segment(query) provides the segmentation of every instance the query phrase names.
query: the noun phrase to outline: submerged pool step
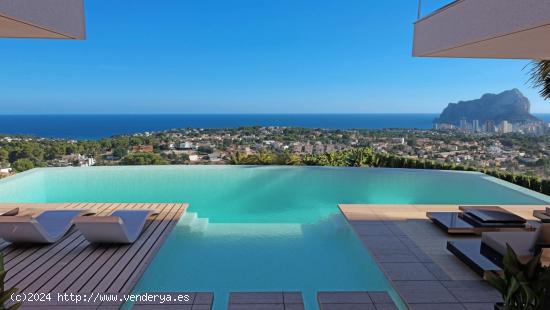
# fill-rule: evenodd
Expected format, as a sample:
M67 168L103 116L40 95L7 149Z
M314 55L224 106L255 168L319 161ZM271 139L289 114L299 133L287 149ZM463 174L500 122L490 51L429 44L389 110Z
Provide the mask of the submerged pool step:
M189 230L193 232L200 232L205 231L209 222L208 218L199 218L197 213L193 212L186 212L181 218L178 224L180 227L184 227Z
M209 222L208 218L198 218L190 224L190 228L192 232L200 232L205 231L207 227Z
M198 217L197 213L193 212L187 212L180 218L179 225L186 226L188 226L192 224Z

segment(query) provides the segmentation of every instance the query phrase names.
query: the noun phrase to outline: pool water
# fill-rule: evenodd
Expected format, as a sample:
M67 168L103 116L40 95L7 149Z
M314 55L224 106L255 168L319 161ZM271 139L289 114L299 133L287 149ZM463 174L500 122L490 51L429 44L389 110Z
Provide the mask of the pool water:
M317 309L315 295L317 291L355 291L378 290L388 291L397 303L401 302L384 276L337 209L338 203L419 204L447 203L452 204L547 204L549 198L478 173L423 170L304 167L159 166L153 167L113 167L37 169L0 181L0 202L188 202L190 206L153 261L136 287L135 292L213 291L215 295L215 310L226 308L229 291L303 291L307 309Z

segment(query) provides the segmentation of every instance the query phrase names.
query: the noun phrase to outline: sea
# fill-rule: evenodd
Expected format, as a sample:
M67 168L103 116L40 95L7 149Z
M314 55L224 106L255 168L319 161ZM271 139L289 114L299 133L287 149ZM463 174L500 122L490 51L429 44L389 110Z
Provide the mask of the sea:
M439 115L435 113L427 113L423 114L229 114L225 115L217 114L186 114L146 115L142 114L136 115L0 115L0 135L28 135L37 137L85 140L97 140L113 136L120 135L160 131L179 128L235 128L247 126L275 126L334 129L386 129L393 128L416 129L429 129L433 127L433 120ZM550 123L550 114L533 114L545 121Z

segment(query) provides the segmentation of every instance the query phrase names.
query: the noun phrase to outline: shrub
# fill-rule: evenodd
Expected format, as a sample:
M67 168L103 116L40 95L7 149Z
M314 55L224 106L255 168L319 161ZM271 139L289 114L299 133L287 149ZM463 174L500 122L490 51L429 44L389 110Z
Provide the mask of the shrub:
M504 306L506 310L543 310L545 306L545 297L550 289L550 272L548 268L541 265L541 253L526 263L521 263L513 249L507 244L507 253L504 258L503 262L504 268L504 274L502 277L490 276L487 281L501 293L504 301Z
M134 153L136 154L132 154L128 155L121 160L121 164L124 165L162 165L166 164L166 162L159 154L149 153Z
M34 164L31 160L24 158L16 160L12 165L12 168L18 172L21 172L32 169L36 166Z

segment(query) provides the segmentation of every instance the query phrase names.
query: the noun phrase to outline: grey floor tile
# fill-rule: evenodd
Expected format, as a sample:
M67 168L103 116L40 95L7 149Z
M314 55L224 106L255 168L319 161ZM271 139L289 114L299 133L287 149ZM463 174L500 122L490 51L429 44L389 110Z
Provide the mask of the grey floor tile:
M401 248L406 247L400 240L398 237L392 236L381 236L377 235L373 236L369 235L360 236L360 240L366 245L370 247L384 249L384 248L397 249Z
M284 307L285 310L303 310L305 309L303 304L285 304Z
M415 303L456 303L458 302L454 296L438 281L394 281L395 288L402 297L406 303L410 304Z
M372 300L367 292L319 292L317 297L319 304L351 304L355 303L366 304L372 304Z
M324 304L319 308L322 310L377 310L373 304Z
M230 299L229 303L232 304L281 304L284 302L283 297L283 293L255 293L252 292L248 293L230 293Z
M303 298L301 293L297 292L284 292L283 295L284 303L287 304L292 304L303 303Z
M437 280L434 276L423 264L419 263L381 263L380 265L383 270L386 274L391 280L417 280L422 281Z
M374 304L392 304L394 303L390 296L387 292L369 292L369 295Z
M394 304L375 304L375 306L376 310L398 310L397 306Z
M392 232L384 225L362 225L360 226L354 226L354 229L357 234L361 236L378 236L391 236Z
M228 308L228 310L284 310L284 305L282 304L230 304Z
M228 310L284 310L284 305L282 304L230 304L228 308Z
M373 255L378 263L419 263L419 261L417 257L412 254L379 254L377 255Z
M494 310L494 303L464 303L463 306L468 310Z
M464 306L460 304L454 303L442 303L438 304L411 304L409 307L410 310L465 310Z
M419 247L416 247L408 249L417 257L420 262L430 263L434 261L433 260L432 257L425 252L420 248Z
M442 281L442 283L460 302L465 303L489 303L500 302L502 299L500 293L493 288L488 284L482 281Z
M423 264L434 276L437 280L443 281L448 280L452 280L448 274L437 264L432 262L433 263L423 263Z

